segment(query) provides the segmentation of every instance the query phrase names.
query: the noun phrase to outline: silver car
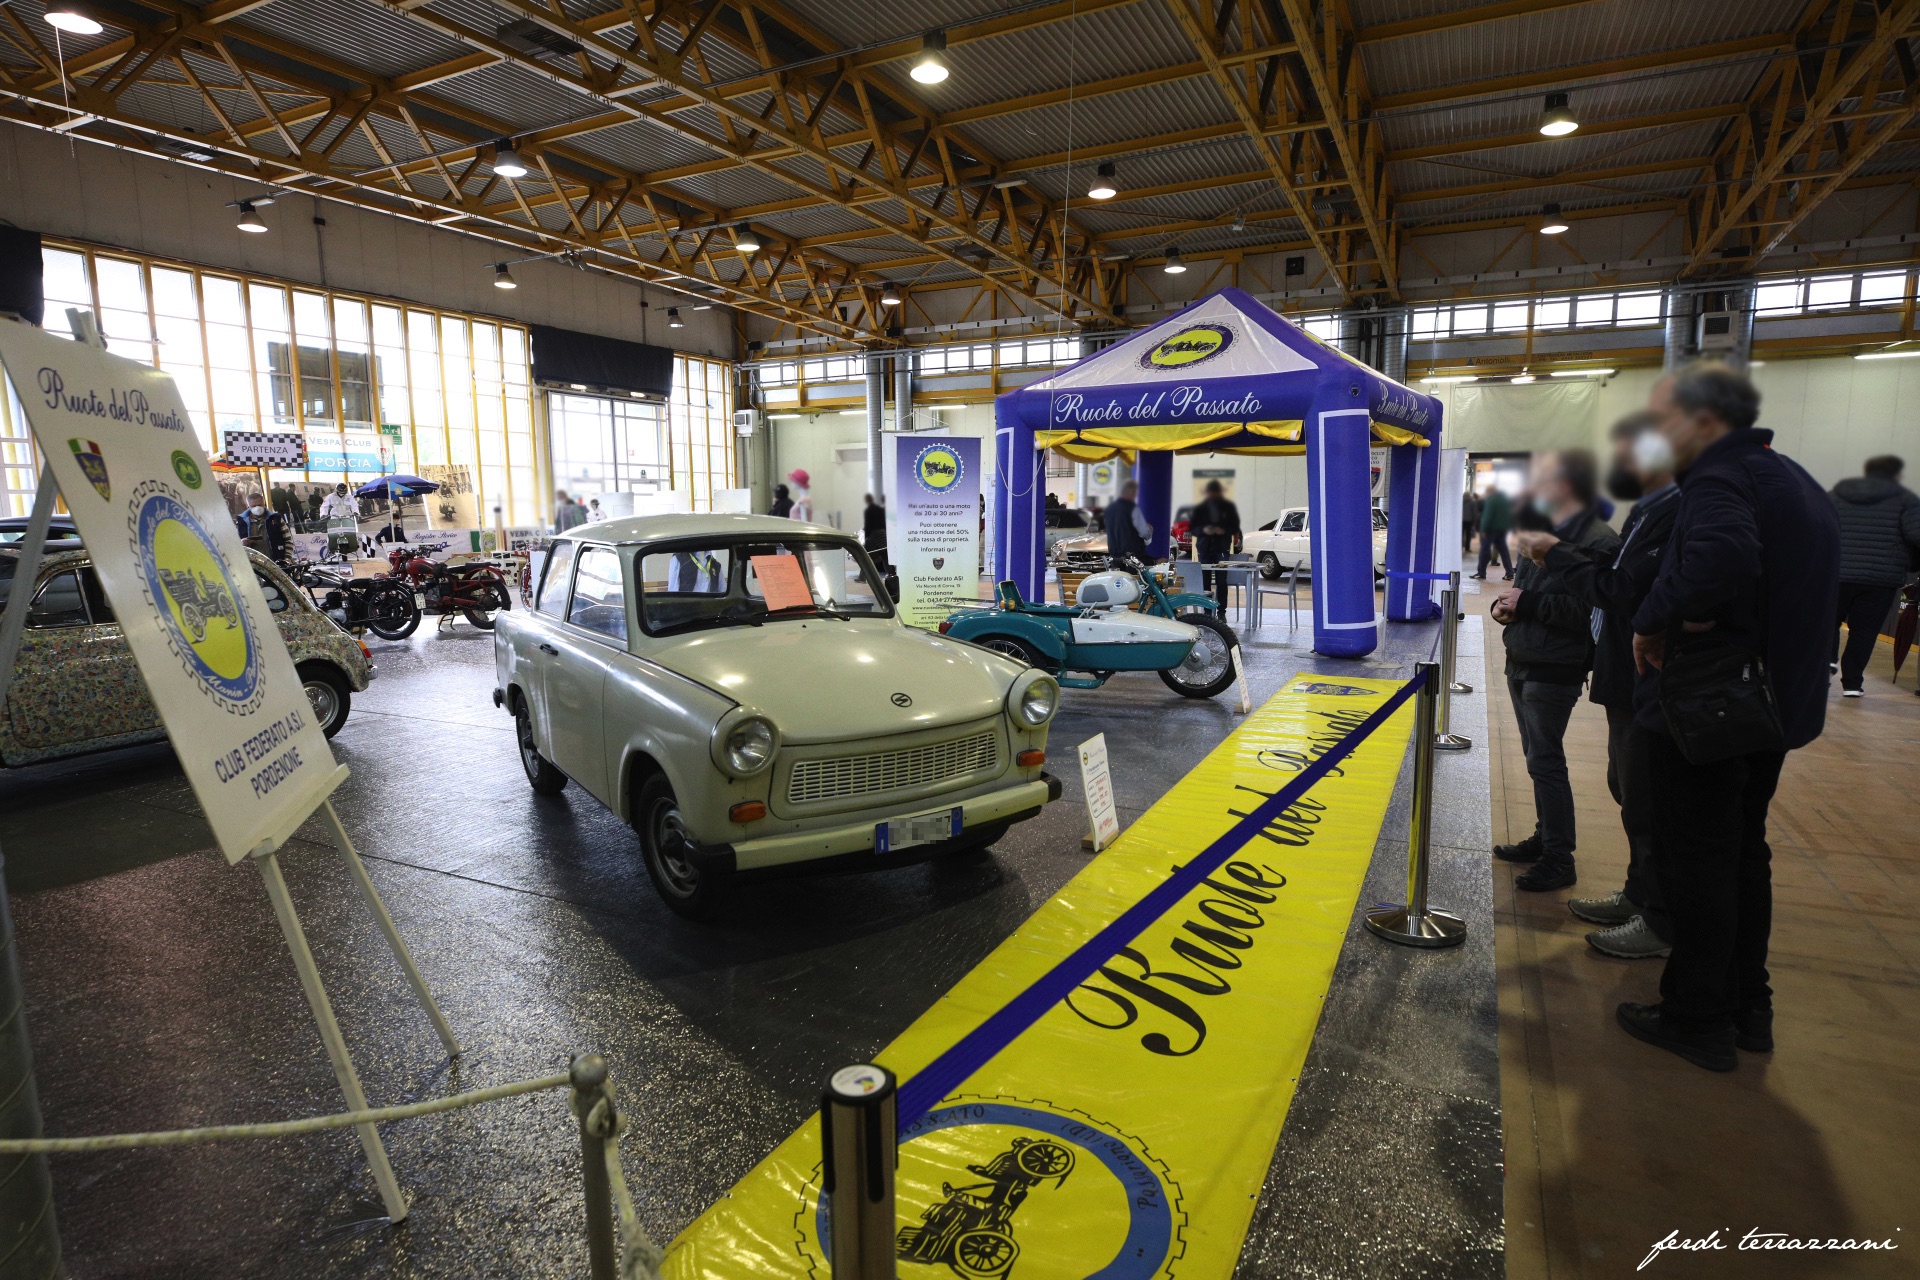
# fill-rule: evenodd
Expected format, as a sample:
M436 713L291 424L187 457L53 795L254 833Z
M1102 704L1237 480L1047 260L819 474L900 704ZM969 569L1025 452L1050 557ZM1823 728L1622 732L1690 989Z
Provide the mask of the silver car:
M574 781L636 829L648 874L670 908L695 919L712 916L734 877L796 866L878 866L982 848L1059 796L1059 782L1043 771L1048 726L1060 698L1054 678L997 654L902 624L861 546L833 529L762 516L678 515L620 519L577 528L553 542L530 608L498 615L495 702L514 715L522 763L534 791L553 795Z

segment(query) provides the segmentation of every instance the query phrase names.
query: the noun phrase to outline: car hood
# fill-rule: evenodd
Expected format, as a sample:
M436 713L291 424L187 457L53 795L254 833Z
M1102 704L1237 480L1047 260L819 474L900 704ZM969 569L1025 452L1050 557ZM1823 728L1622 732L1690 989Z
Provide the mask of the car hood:
M649 644L643 656L769 716L787 742L837 741L922 730L977 720L1002 711L1006 692L1020 668L1011 661L969 645L883 619L790 619L764 624L697 631Z

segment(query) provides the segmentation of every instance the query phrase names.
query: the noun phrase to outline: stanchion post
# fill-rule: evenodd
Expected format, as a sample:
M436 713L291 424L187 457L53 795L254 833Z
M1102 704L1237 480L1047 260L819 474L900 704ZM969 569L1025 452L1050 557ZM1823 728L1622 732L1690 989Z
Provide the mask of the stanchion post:
M1414 700L1416 716L1413 737L1413 787L1409 835L1407 904L1377 906L1366 913L1365 924L1370 931L1389 941L1409 946L1436 948L1455 945L1465 940L1466 924L1458 915L1428 905L1428 883L1431 847L1436 705L1441 697L1442 668L1437 663L1421 663L1418 671L1426 678Z
M574 1057L568 1072L572 1086L571 1108L579 1122L582 1153L582 1166L591 1280L618 1280L618 1255L606 1158L607 1136L614 1122L610 1098L607 1093L608 1067L604 1057L594 1052Z
M1450 706L1452 694L1457 687L1453 682L1457 647L1457 628L1460 592L1458 570L1449 573L1449 585L1442 593L1442 629L1440 639L1440 663L1435 673L1437 708L1437 720L1432 746L1438 750L1454 751L1469 749L1473 744L1466 737L1452 733L1450 729Z
M897 1092L894 1074L877 1064L858 1064L835 1071L826 1084L821 1109L823 1170L821 1195L828 1203L829 1249L833 1280L895 1280L895 1189Z

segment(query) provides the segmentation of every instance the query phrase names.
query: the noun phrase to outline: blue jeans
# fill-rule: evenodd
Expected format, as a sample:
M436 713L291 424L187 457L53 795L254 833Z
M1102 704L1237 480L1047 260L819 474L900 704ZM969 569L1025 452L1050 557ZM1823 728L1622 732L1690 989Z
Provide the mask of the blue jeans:
M1508 685L1530 777L1532 781L1536 811L1535 836L1543 850L1543 861L1571 865L1576 844L1575 808L1564 751L1564 736L1572 711L1579 698L1582 686L1522 680L1509 674Z

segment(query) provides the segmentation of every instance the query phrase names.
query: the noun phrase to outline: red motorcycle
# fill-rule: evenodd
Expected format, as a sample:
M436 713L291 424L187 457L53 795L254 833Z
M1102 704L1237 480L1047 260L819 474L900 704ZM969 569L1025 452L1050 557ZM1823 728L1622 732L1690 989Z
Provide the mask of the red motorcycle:
M436 562L403 546L389 553L389 561L393 568L388 577L406 583L419 594L424 603L424 611L445 617L459 612L476 628L488 631L494 629L493 613L511 608L507 579L499 570L488 564L479 563L456 567Z

